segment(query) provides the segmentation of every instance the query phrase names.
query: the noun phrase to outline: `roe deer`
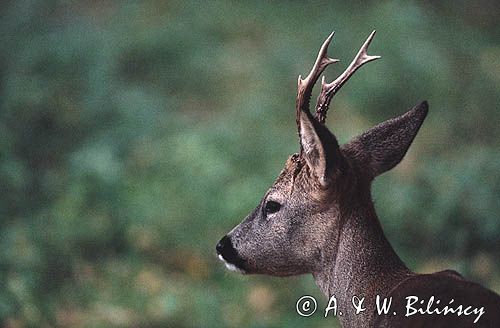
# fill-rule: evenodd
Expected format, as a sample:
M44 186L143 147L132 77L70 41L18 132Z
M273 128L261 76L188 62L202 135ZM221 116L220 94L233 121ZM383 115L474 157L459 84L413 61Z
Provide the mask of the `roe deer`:
M264 196L257 208L217 243L216 252L228 268L244 273L283 276L311 273L320 289L328 298L335 296L340 314L339 319L343 327L500 327L500 296L478 284L466 280L456 272L448 270L431 274L418 274L409 270L394 251L384 234L374 209L370 191L372 180L377 176L391 169L401 161L416 135L428 112L427 102L423 102L401 116L386 121L374 127L342 146L324 124L331 99L356 70L366 63L380 58L366 54L374 35L373 31L343 74L329 84L322 80L315 116L309 111L309 102L314 84L327 66L338 61L327 56L327 48L334 33L326 39L308 76L304 80L299 76L296 103L296 120L300 142L300 152L291 156L279 176ZM376 296L393 300L388 315L380 315L375 310ZM351 303L353 296L364 297L366 310L356 315Z

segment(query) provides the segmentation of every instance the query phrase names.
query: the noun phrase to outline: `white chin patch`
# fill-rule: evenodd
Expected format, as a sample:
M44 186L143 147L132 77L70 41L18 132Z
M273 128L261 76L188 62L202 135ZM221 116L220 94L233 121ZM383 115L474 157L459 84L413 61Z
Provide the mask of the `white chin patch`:
M224 259L222 255L219 254L218 256L221 261L223 261L227 269L230 269L228 270L244 274L245 273L246 273L245 271L237 267L233 264L229 263Z

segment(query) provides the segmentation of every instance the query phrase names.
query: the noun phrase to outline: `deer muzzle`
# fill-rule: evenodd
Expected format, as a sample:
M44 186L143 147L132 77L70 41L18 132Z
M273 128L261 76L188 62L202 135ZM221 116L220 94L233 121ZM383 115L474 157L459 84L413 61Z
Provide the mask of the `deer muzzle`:
M239 255L233 245L230 238L226 235L220 240L216 246L216 251L218 256L220 260L222 260L228 269L234 271L242 273L246 273L246 270L244 268L245 262Z

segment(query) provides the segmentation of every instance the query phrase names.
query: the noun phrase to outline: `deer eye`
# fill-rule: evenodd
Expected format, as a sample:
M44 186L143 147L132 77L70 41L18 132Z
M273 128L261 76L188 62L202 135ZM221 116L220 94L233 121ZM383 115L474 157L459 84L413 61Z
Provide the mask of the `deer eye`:
M275 213L279 211L281 207L281 204L277 202L273 201L267 201L265 205L265 215Z

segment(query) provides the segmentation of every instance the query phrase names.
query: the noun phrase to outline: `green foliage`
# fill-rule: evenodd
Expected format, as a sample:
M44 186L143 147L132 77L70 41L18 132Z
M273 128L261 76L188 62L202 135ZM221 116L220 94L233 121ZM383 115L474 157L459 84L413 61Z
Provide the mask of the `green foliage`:
M157 1L23 1L3 1L0 10L0 237L0 322L11 327L155 327L274 327L331 326L336 320L322 317L300 318L295 312L295 300L307 293L321 299L320 308L326 305L310 277L286 278L241 277L227 272L215 257L214 244L252 209L279 172L287 156L297 150L294 116L296 74L306 74L322 41L332 29L338 30L330 51L346 65L371 29L379 29L370 53L383 55L383 59L362 69L334 100L328 123L342 141L387 118L397 115L424 98L430 100L431 112L406 159L394 172L386 174L375 183L374 196L383 226L400 254L413 269L427 271L452 267L499 292L500 173L499 130L500 51L497 4L493 1L481 1L481 5L446 1L449 6L393 1L367 3L316 1L312 3ZM340 72L340 65L326 73L331 78Z

